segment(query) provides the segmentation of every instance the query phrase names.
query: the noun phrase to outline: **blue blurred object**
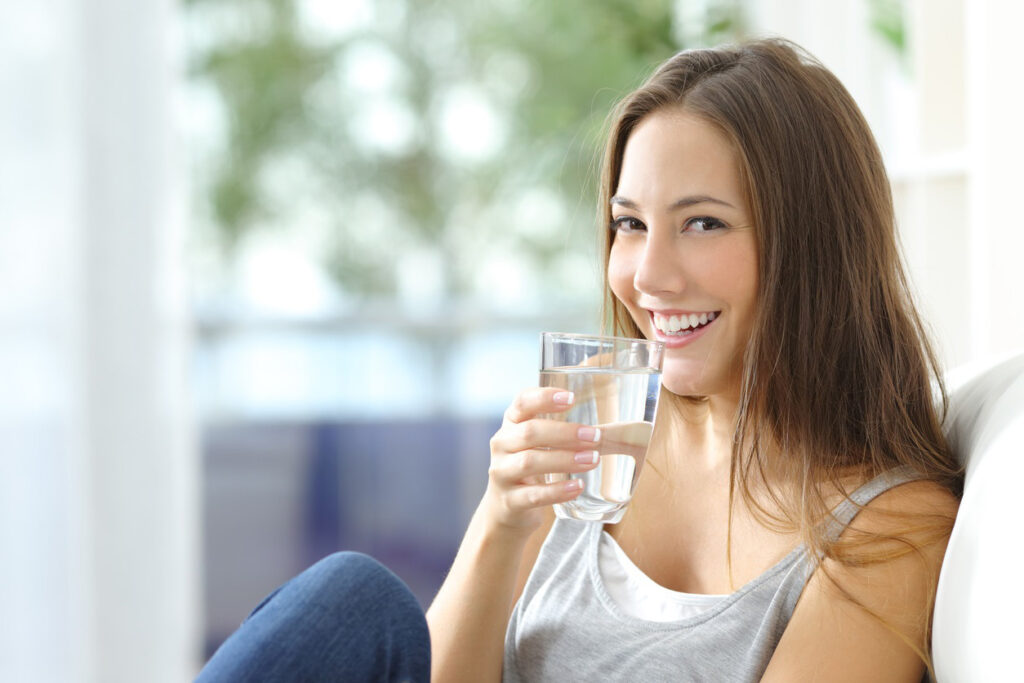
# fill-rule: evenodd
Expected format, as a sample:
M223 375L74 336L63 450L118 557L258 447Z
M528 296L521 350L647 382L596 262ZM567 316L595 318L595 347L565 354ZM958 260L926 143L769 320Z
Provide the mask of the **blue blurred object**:
M422 683L430 681L430 637L423 610L405 584L384 566L362 553L340 552L324 558L274 592L262 602L207 663L194 683L236 683L240 681L401 681Z
M374 556L404 580L425 608L430 603L452 561L466 525L487 483L488 440L501 423L498 418L430 418L390 421L242 422L208 426L204 432L205 563L206 653L208 657L265 595L315 561L338 550L355 550Z

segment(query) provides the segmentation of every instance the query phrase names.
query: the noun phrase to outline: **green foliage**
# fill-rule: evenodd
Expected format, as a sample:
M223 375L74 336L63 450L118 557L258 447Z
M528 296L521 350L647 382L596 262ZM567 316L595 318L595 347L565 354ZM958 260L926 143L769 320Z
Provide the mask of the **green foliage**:
M308 133L310 123L303 105L305 91L324 74L334 56L332 50L319 49L303 42L297 33L293 4L290 0L254 0L251 4L262 4L272 18L270 31L241 43L224 42L201 54L191 55L190 72L194 78L210 80L223 100L229 116L226 144L219 171L208 192L215 220L230 244L237 241L254 218L269 210L256 182L257 170L269 154L288 145L300 143ZM212 5L218 0L189 0L189 6ZM235 5L237 12L246 11L237 3L229 0L223 5Z
M904 56L906 52L906 30L904 14L904 0L870 0L869 5L871 26L886 44L890 45L899 55Z
M397 265L404 250L426 250L440 257L446 297L473 291L485 253L501 248L530 259L543 274L568 250L591 243L595 172L604 119L616 100L638 84L655 65L679 49L672 0L528 0L494 3L460 0L374 2L375 20L327 40L312 34L301 19L301 0L186 0L187 10L196 23L216 14L221 30L202 27L214 36L189 56L193 82L212 85L223 104L227 133L198 194L228 254L255 228L271 226L292 230L313 205L331 226L322 258L347 292L365 295L390 294L395 287ZM490 107L500 125L500 145L489 154L453 154L442 123L454 93L468 92ZM398 65L397 74L377 92L369 74L361 85L352 83L352 56L369 47ZM733 35L739 28L738 2L715 3L706 27L709 40ZM523 226L522 197L538 189L547 191L565 211L533 216L541 225ZM366 133L390 111L407 130L395 132L400 144L382 145Z

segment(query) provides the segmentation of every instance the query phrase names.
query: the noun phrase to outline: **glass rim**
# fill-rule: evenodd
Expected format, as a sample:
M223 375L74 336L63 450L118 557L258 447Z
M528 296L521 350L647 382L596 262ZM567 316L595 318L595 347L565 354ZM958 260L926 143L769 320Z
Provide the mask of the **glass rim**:
M664 342L645 338L637 338L579 333L553 332L541 332L541 338L562 339L575 339L583 341L588 341L610 343L649 344L664 346Z

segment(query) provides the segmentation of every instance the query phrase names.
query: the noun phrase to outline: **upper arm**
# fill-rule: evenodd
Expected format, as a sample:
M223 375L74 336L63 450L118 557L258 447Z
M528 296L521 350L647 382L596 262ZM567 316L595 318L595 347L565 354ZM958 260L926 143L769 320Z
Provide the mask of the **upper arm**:
M545 521L531 534L524 548L514 590L512 604L515 605L521 595L538 556L542 545L553 525L555 518L553 505L546 509Z
M879 551L879 561L852 566L827 558L808 581L762 681L920 681L926 665L910 643L926 650L931 611L938 576L958 502L952 494L931 482L914 482L894 488L878 497L861 511L843 535L843 540L870 543L871 551ZM876 534L901 536L917 548L897 540L873 540Z

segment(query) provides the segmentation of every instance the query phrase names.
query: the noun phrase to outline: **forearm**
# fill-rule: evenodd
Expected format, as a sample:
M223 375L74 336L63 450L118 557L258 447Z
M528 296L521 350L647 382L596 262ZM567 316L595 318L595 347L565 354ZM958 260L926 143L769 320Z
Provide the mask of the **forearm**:
M574 423L536 417L565 411L572 402L572 395L555 387L524 389L506 412L501 429L490 440L491 459L487 490L471 521L451 569L426 616L431 638L432 678L440 683L467 681L474 683L501 680L505 633L517 591L524 583L553 519L552 505L575 499L582 491L576 480L547 482L544 476L551 473L579 473L598 467L591 456L597 434ZM577 461L576 454L584 450L589 456Z
M501 680L505 630L512 610L517 576L527 538L521 534L510 533L488 525L484 514L479 509L472 520L448 575L426 615L431 636L432 678L440 683L459 681L485 682Z

